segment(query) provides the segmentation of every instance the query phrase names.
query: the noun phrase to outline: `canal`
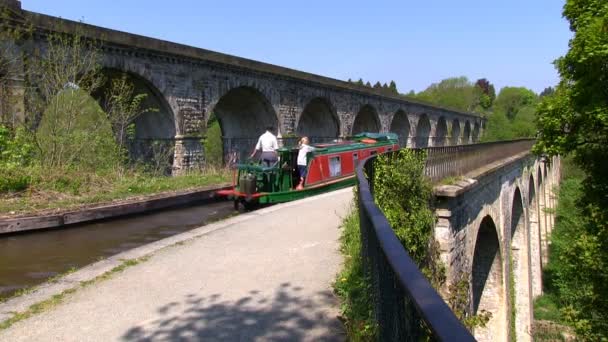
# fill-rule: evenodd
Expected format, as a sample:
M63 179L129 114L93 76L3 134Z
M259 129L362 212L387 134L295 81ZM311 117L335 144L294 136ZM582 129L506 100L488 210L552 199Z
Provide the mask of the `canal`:
M139 246L181 233L236 214L232 202L213 202L191 207L162 211L150 214L79 225L68 228L4 236L0 236L0 298L5 298L20 290L40 284L52 277L75 268L80 268L99 260Z

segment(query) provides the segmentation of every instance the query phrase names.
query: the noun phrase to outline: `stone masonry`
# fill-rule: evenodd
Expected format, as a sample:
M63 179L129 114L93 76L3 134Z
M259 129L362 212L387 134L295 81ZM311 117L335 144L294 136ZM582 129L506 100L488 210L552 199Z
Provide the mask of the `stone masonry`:
M513 333L519 341L531 341L531 330L533 318L533 298L542 293L542 277L543 257L547 251L547 242L554 220L552 212L544 209L555 207L553 191L558 185L560 177L560 158L548 160L529 155L515 161L511 161L482 175L476 179L459 183L463 191L453 195L442 195L437 198L438 207L437 211L438 221L435 230L435 237L440 243L442 259L447 266L449 284L464 278L470 285L470 314L478 314L485 310L493 315L487 327L475 329L475 338L481 341L508 341ZM515 331L510 331L511 317L515 317Z

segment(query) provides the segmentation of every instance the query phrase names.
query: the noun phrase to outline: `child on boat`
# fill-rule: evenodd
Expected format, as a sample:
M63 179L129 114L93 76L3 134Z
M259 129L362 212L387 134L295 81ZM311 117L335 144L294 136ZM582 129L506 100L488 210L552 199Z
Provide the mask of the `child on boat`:
M296 190L302 190L304 185L304 180L306 176L307 172L307 154L315 150L315 148L309 145L309 140L306 136L301 138L299 142L299 150L297 160L298 169L300 177L300 182L296 188Z

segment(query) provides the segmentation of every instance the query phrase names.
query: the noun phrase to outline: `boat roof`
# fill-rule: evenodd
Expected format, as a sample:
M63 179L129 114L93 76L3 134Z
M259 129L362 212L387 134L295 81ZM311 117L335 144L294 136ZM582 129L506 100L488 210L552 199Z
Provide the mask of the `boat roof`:
M310 145L316 148L316 153L321 154L332 153L356 150L378 146L392 145L398 142L398 136L394 133L361 133L352 137L348 140L339 141L327 143L312 144ZM296 146L289 147L280 148L278 152L285 151L291 151L299 148Z

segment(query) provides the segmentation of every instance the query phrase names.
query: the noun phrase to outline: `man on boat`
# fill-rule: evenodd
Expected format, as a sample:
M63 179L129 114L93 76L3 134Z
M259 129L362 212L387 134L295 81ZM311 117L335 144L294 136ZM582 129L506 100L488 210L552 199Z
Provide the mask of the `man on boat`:
M273 128L272 126L266 126L266 132L260 136L256 145L250 157L253 158L258 150L261 150L261 155L260 159L265 166L269 167L275 164L278 160L277 156L278 142L276 136L272 134Z
M300 177L300 182L296 188L296 190L303 190L304 181L307 173L307 157L308 153L313 151L316 149L309 145L309 140L306 136L301 138L299 142L299 150L297 160L298 169Z

